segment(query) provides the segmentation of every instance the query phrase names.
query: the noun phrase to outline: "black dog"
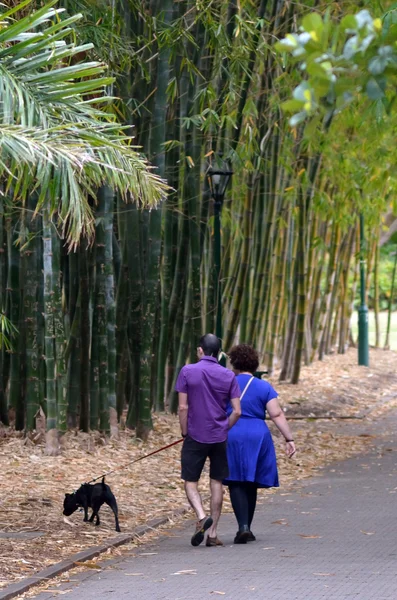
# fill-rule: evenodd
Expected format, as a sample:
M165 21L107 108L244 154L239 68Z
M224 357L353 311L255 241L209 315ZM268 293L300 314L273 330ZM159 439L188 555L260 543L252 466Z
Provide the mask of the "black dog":
M84 510L84 521L92 522L96 516L96 526L100 525L100 521L98 513L101 506L105 503L110 506L115 516L116 531L120 532L118 517L118 509L116 499L109 486L104 483L104 476L102 482L94 485L84 484L75 492L70 494L65 494L63 515L69 516L79 508L82 507ZM88 520L88 508L93 508L92 516Z

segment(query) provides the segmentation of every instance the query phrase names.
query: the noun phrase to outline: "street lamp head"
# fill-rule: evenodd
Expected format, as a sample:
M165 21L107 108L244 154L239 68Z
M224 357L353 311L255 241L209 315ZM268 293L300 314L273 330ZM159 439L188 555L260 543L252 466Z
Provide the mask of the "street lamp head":
M225 193L233 173L228 162L222 160L213 162L209 167L207 171L207 175L212 197L216 203L222 204L224 199Z

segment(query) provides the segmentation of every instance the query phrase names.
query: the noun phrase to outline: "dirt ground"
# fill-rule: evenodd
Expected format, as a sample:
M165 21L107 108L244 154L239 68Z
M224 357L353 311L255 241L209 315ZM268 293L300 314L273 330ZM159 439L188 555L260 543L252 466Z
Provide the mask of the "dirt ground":
M0 589L12 582L18 581L72 554L115 536L113 514L107 506L101 509L101 526L97 528L83 521L83 513L77 512L67 518L62 515L63 493L74 491L81 483L127 463L181 437L177 418L170 415L154 416L154 430L147 444L134 438L133 432L122 430L119 440L108 440L98 434L85 434L75 431L66 433L62 441L62 455L50 458L44 454L45 444L39 435L35 443L8 429L0 429L0 460L2 476L0 490ZM323 465L364 451L373 441L372 436L353 434L350 424L357 418L373 419L397 404L397 352L370 350L371 368L357 367L357 351L352 349L345 355L332 356L303 369L300 385L278 384L277 373L270 380L279 393L281 403L291 422L298 451L294 459L288 460L284 457L282 440L274 430L274 436L277 448L282 493L290 486L313 474ZM186 503L179 471L180 445L110 475L107 480L118 500L122 533L132 532L136 526L156 517L163 516ZM207 477L202 480L202 492L207 491ZM262 491L262 499L267 494L281 491ZM231 509L225 495L225 510ZM133 543L143 544L146 537Z

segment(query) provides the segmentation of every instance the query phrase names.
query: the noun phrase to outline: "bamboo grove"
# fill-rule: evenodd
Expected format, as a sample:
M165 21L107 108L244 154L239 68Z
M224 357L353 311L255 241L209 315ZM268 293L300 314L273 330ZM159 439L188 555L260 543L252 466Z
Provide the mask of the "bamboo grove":
M274 42L287 34L308 10L326 10L315 0L296 3L286 0L131 0L121 1L60 0L64 20L80 12L85 16L73 25L73 34L84 47L77 60L104 61L115 83L106 82L108 110L120 121L169 188L166 200L154 208L140 208L133 189L124 194L100 182L80 211L92 214L91 233L83 232L78 244L69 244L59 212L33 181L14 195L4 175L0 196L0 311L9 324L9 345L3 344L0 357L0 420L19 429L33 430L40 407L46 416L48 431L56 432L75 427L116 432L122 421L144 439L151 428L152 409L176 411L175 378L184 362L194 360L199 335L214 330L216 311L213 246L213 205L206 176L208 165L219 154L229 161L234 172L222 211L222 291L223 347L227 351L236 340L251 343L261 352L263 364L270 372L279 367L281 379L297 383L301 366L334 351L345 352L350 340L350 319L355 304L359 261L359 213L365 214L367 244L367 284L376 262L381 217L390 201L394 183L380 161L389 138L375 148L376 131L368 121L358 129L356 109L352 107L322 134L314 136L302 125L291 128L281 108L298 76L274 47ZM353 2L325 3L337 18L355 8ZM56 68L55 63L41 67L42 74ZM47 186L57 186L55 171Z

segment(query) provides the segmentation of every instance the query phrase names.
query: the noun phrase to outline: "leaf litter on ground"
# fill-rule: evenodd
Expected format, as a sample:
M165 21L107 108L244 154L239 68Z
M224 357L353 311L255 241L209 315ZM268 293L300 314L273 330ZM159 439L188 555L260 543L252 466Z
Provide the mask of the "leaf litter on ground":
M135 438L132 431L122 430L118 439L108 439L96 432L88 434L76 431L67 432L62 439L62 454L57 457L45 456L45 443L40 436L34 436L35 442L12 429L0 428L0 457L3 475L0 496L0 528L2 551L0 557L0 589L11 583L16 582L91 546L100 544L116 536L113 514L106 505L101 508L101 526L97 528L91 524L83 522L83 513L77 512L67 519L62 516L63 493L74 491L81 483L126 464L181 437L176 416L162 414L153 416L154 429L147 443ZM397 352L370 349L370 368L357 366L357 352L352 349L343 355L333 355L302 369L301 382L296 386L278 382L277 371L269 380L278 392L281 405L291 422L297 447L297 456L290 461L285 457L283 440L270 423L276 446L282 494L303 479L317 473L325 465L363 452L374 443L374 436L361 431L357 436L357 425L364 429L366 422L353 419L371 411L370 420L397 404ZM137 526L187 505L180 476L180 445L112 474L107 479L118 501L122 534L132 532ZM166 525L156 531L137 538L122 547L110 549L93 562L135 551L168 530ZM39 532L40 537L13 540L12 533ZM203 476L200 486L205 496L208 492L208 477ZM260 502L270 494L281 493L277 490L262 490L260 494ZM231 511L230 501L225 494L224 511ZM55 586L53 580L39 587L44 590ZM316 416L327 416L327 420L309 420ZM36 593L39 588L25 594L24 598ZM334 416L354 417L342 421ZM75 571L87 569L83 562ZM173 521L173 534L175 524L185 519L179 518ZM68 582L66 574L57 579Z

